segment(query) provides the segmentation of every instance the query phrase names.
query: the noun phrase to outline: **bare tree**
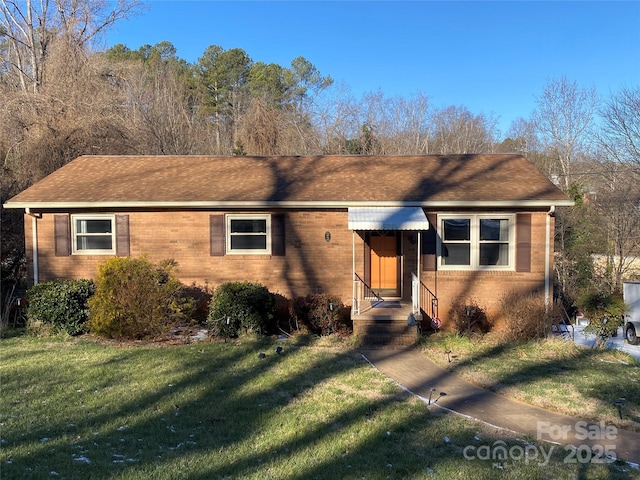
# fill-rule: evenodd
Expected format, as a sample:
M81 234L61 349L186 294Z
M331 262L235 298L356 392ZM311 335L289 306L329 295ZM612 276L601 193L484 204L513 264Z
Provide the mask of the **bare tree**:
M316 124L324 139L325 144L324 151L328 153L389 154L489 153L494 151L496 146L497 122L493 116L474 115L463 107L450 107L436 110L432 109L428 97L422 93L414 94L408 98L400 97L387 97L380 91L367 93L358 101L348 91L339 90L337 95L327 102Z
M579 155L586 151L589 138L589 130L593 123L599 100L595 88L580 88L575 82L571 82L564 77L550 81L545 87L541 96L537 100L537 108L532 115L532 120L534 124L542 146L556 161L558 170L557 174L561 177L562 186L567 191L572 182L574 173L572 169L573 163Z
M443 154L488 153L494 152L497 123L496 119L482 114L474 115L464 107L449 106L436 112L432 115L433 131L429 153Z
M47 60L52 42L63 39L76 51L85 51L108 28L121 19L135 12L139 7L139 0L41 0L37 2L30 0L0 0L0 31L8 41L7 53L9 74L17 83L23 92L37 92L45 80Z
M239 138L240 144L236 145L236 149L243 149L240 153L252 155L275 155L280 153L280 131L281 123L279 111L268 106L265 101L259 98L254 98L251 102L249 109L242 119Z
M332 87L323 95L316 100L312 118L317 132L317 153L330 154L343 154L346 141L358 134L361 120L358 102L349 87L343 83L338 83Z
M122 123L124 101L120 100L118 91L103 74L100 65L91 59L77 56L67 43L54 41L50 44L48 56L48 81L40 87L38 93L25 92L5 85L5 100L0 107L0 145L4 145L4 163L7 168L3 173L19 179L28 185L57 169L78 155L104 152L121 153L126 149L126 130Z
M496 152L503 153L518 153L523 155L543 173L559 187L563 188L564 184L557 174L556 161L541 144L537 136L536 125L529 119L519 118L513 121L507 133L507 137L496 147Z
M387 103L386 116L388 127L386 133L388 139L387 154L425 154L429 152L431 123L430 119L431 109L428 97L420 92L407 98L401 97L395 97Z
M599 137L599 143L601 147L611 159L626 164L640 172L640 87L633 88L623 88L611 97L600 112L603 121L602 133Z
M200 102L197 89L192 88L193 68L175 56L173 46L167 42L162 42L158 45L145 47L150 54L140 58L109 61L105 61L104 68L119 86L113 96L119 96L123 109L122 121L129 132L130 146L137 152L143 154L178 155L214 153L215 147L211 123L206 121L205 114L196 107Z
M629 169L627 165L609 161L601 163L602 173L601 180L597 185L593 202L598 214L596 217L597 223L602 232L601 236L606 240L605 263L606 267L602 274L612 291L621 291L623 281L640 255L640 174Z
M512 122L506 136L505 143L506 153L520 153L526 155L532 152L541 150L536 134L535 126L532 121L522 118L518 118Z
M364 150L377 154L395 155L428 153L430 144L431 112L430 105L427 97L422 94L415 94L407 98L401 97L385 97L382 92L375 92L364 96L357 109L360 129L358 137Z

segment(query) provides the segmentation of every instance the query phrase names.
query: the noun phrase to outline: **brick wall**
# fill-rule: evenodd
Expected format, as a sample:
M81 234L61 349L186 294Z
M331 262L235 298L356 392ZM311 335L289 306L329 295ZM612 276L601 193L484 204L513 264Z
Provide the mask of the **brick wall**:
M352 233L348 228L347 211L285 211L285 256L241 255L210 256L209 217L213 212L199 211L144 212L129 212L130 256L146 255L153 262L171 258L178 262L177 274L184 283L214 286L227 281L243 280L260 282L274 292L292 298L317 292L339 295L347 305L351 303L352 289ZM95 278L98 266L109 256L97 255L73 255L65 257L54 257L54 235L53 214L45 214L37 220L39 255L39 282L60 278ZM29 275L33 276L33 265L31 237L32 217L25 215L26 244L29 264ZM361 252L363 248L361 237L354 235ZM325 241L325 232L330 232L330 242Z
M260 282L272 291L291 299L313 293L328 293L340 296L345 304L351 305L353 250L356 257L356 272L362 275L364 271L364 244L362 238L348 229L347 209L341 211L329 210L288 210L274 213L285 213L285 256L241 255L210 256L209 217L212 213L207 211L125 212L129 215L130 253L133 257L146 254L152 262L170 258L178 262L177 274L184 283L215 286L227 281L243 280ZM531 272L523 273L508 271L455 271L421 272L422 281L438 296L439 314L445 328L452 327L447 315L451 304L456 299L473 300L485 308L492 317L500 323L498 307L503 295L514 292L535 292L544 294L546 212L532 213ZM100 255L73 255L65 257L54 257L54 237L53 214L47 213L37 220L40 282L61 278L94 278L99 264L108 257ZM404 298L409 299L411 292L411 272L416 272L417 254L416 232L402 232L402 243L404 251L403 266ZM32 241L32 217L25 215L25 231L29 276L33 274ZM330 232L330 242L325 241L325 232ZM553 234L553 218L551 218L551 237Z
M501 271L461 271L443 270L436 272L429 272L425 271L421 273L422 281L437 295L439 308L439 315L443 322L443 329L453 328L453 324L447 316L453 301L473 301L485 309L490 318L495 324L496 329L500 329L504 320L501 316L499 307L501 300L505 295L516 294L528 294L532 293L544 297L545 277L545 257L546 212L532 213L531 226L531 272ZM550 241L553 241L554 219L550 216ZM551 262L549 271L553 272L553 266ZM553 259L553 250L551 254Z

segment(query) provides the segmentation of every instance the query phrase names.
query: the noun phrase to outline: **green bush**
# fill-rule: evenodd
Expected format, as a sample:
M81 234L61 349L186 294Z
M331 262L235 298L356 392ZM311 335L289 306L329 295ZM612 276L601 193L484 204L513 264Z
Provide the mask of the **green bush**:
M619 327L624 324L624 314L626 306L621 295L607 294L590 292L584 295L579 300L579 307L584 314L590 320L584 332L596 334L597 345L601 347L605 346L607 339L615 335Z
M193 320L200 325L205 325L207 322L210 302L212 297L212 291L207 282L203 285L199 285L194 282L188 287L185 290L186 295L194 301Z
M471 334L483 334L489 332L492 326L484 308L479 305L475 300L463 301L458 299L452 302L451 308L449 312L449 317L453 320L457 333L462 335ZM466 315L469 311L470 315Z
M71 335L77 335L87 331L87 323L89 310L88 301L95 291L95 284L90 280L55 280L35 285L28 290L27 294L28 304L27 315L30 323L38 323L49 327L53 333L65 332Z
M319 335L342 334L349 334L353 331L348 320L348 311L342 303L339 297L326 294L314 294L304 297L297 298L294 302L293 310L299 322L311 332Z
M236 337L243 333L269 334L274 330L274 316L275 312L274 297L267 289L259 283L243 282L229 282L220 285L214 291L211 299L208 318L209 329L212 335L227 338Z
M89 328L92 333L109 338L132 339L154 338L167 332L172 327L189 319L194 309L194 301L186 292L185 286L174 276L173 271L177 265L173 260L167 260L155 265L144 256L139 258L123 257L111 258L100 265L96 282L96 292L89 302L90 308Z

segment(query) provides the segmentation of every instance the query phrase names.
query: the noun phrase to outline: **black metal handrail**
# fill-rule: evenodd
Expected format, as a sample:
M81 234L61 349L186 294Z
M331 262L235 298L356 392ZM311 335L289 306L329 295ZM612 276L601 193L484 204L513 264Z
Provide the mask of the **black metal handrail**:
M379 302L383 302L385 300L374 290L356 273L354 273L354 279L355 287L353 303L354 313L356 314L360 314L362 310L361 305L361 300L369 300L372 306Z
M382 297L371 287L356 273L354 274L357 280L363 285L364 289L364 298L367 299L373 299L377 300L381 302L384 301Z
M438 300L435 294L420 280L420 306L423 311L432 319L439 317L438 310Z

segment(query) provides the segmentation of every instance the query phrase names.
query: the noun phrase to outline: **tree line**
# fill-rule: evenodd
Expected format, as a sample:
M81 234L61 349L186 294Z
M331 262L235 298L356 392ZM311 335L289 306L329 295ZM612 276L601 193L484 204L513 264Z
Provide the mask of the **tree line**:
M576 201L576 207L558 212L556 276L561 293L572 296L583 289L604 288L614 292L632 274L632 262L640 251L640 87L625 85L602 100L592 88L581 86L565 77L552 79L536 97L536 107L529 117L516 120L505 135L498 131L496 116L471 113L465 106L434 106L426 93L390 97L378 90L356 98L346 85L338 85L301 55L285 66L253 60L242 48L207 47L195 63L182 60L169 40L133 49L123 44L104 49L99 46L104 32L128 16L141 13L139 0L40 0L0 0L0 112L1 198L2 202L82 154L223 155L312 155L323 154L378 155L517 152L523 154ZM2 278L19 280L24 262L22 220L16 212L2 212Z

